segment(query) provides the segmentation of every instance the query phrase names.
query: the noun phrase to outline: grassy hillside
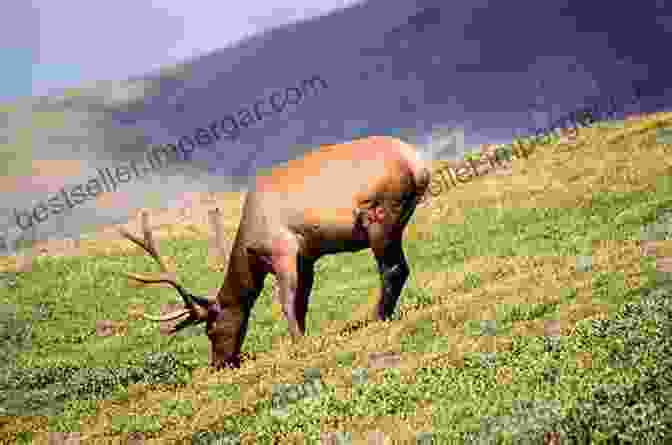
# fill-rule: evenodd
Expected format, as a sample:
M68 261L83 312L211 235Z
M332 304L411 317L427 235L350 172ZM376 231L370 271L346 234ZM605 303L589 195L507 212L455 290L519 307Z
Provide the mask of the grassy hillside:
M407 256L412 272L394 321L382 323L367 320L379 281L370 251L326 257L318 264L305 341L291 345L284 319L276 320L270 306L271 281L256 304L245 346L246 358L240 370L213 372L207 369L208 343L201 326L170 338L160 334L157 326L138 319L138 312L158 313L161 304L179 301L170 289L138 290L129 287L119 271L155 271L149 257L117 251L90 257L36 258L30 272L7 274L0 295L5 308L1 326L8 355L0 377L0 439L5 443L47 443L48 432L79 432L80 443L122 443L141 434L147 444L234 443L214 440L217 433L240 437L241 443L319 443L321 433L339 432L337 443L365 443L376 430L395 443L443 443L549 443L555 432L562 433L563 443L606 443L618 436L621 443L659 443L672 436L670 380L672 301L665 268L672 222L665 211L672 206L671 145L656 142L658 127L672 126L672 114L658 114L634 121L582 130L574 143L539 146L527 159L514 160L512 175L488 175L444 192L416 212L408 231ZM207 240L181 237L160 240L162 256L172 258L181 279L195 293L205 293L221 285L222 273L206 270ZM384 352L398 355L398 363L387 368L374 366L371 355ZM117 320L112 337L96 336L96 320ZM283 403L281 393L313 387L313 396ZM235 211L226 225L232 231L237 222Z

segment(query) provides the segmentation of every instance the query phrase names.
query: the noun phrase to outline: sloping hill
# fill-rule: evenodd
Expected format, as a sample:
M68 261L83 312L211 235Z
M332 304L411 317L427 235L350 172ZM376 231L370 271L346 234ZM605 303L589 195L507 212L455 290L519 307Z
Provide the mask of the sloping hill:
M320 261L308 319L308 336L297 345L290 344L285 320L275 320L270 305L271 286L267 285L255 308L244 349L248 355L240 370L214 373L207 369L207 341L200 328L169 339L136 317L138 311L158 312L161 304L176 300L170 289L134 290L117 276L117 272L151 270L150 259L113 250L104 255L36 259L30 271L18 274L12 288L2 292L1 302L15 306L17 315L4 331L16 343L14 364L7 365L2 387L15 391L15 401L0 422L0 432L8 443L29 433L46 444L47 431L79 431L80 444L124 441L140 430L147 443L188 443L196 431L239 433L244 443L315 443L321 432L349 432L354 443L364 443L377 430L394 443L411 443L416 432L431 432L439 443L466 443L499 436L520 444L524 437L551 442L555 432L574 431L574 440L631 434L637 443L661 443L666 426L632 420L629 405L608 391L626 395L645 378L655 380L657 366L668 366L670 311L629 312L649 315L626 319L611 337L599 336L628 302L642 305L646 294L668 309L669 294L648 293L662 282L670 247L658 224L672 202L672 145L657 142L657 129L672 125L672 113L648 116L608 128L583 129L573 143L540 146L527 158L513 161L511 174L486 175L446 191L416 212L405 244L412 275L400 300L401 308L395 321L383 323L367 321L378 279L370 252L337 255ZM172 259L186 285L199 294L218 287L222 272L206 271L207 240L177 237L185 228L166 228L161 245L163 255ZM664 391L639 393L654 418L670 414ZM281 382L296 390L319 387L314 398L297 395L298 401L280 403ZM115 335L96 336L96 320L116 320ZM582 414L585 401L601 403L607 420ZM309 369L320 371L319 384L302 383ZM17 332L33 323L30 346ZM635 362L626 367L612 361L624 354ZM232 211L226 224L230 236L238 220ZM653 227L654 238L644 239L642 227Z

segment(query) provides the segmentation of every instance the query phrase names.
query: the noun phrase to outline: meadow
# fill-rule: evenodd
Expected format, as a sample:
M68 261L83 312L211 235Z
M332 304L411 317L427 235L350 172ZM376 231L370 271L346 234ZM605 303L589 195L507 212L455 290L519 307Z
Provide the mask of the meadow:
M289 340L286 321L273 315L270 280L254 308L241 369L216 372L207 368L208 342L201 325L171 337L162 335L157 325L142 320L139 313L159 313L162 304L180 301L171 289L132 289L119 273L156 271L151 259L132 247L108 249L104 241L86 243L90 255L71 257L36 256L29 270L18 273L5 264L0 289L0 328L4 358L0 372L0 442L5 443L44 443L69 437L83 444L114 443L176 444L205 443L378 443L503 444L664 443L672 437L672 285L670 264L672 231L672 144L660 143L656 132L672 124L672 113L661 113L619 123L580 129L575 140L537 145L526 156L513 161L507 174L482 175L442 193L417 210L407 230L406 255L412 271L393 321L376 323L368 319L380 281L369 251L326 257L318 263L307 323L307 337L296 345ZM167 226L157 232L161 254L175 265L179 278L194 294L204 294L220 286L223 272L206 264L209 246L203 231ZM239 209L229 208L225 225L229 237L236 228ZM96 323L110 319L112 335L97 335Z

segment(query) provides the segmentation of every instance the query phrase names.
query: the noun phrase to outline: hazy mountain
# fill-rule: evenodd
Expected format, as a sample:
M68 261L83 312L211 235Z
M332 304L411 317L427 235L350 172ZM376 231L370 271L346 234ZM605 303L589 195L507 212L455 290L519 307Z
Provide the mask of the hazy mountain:
M123 220L127 209L146 205L147 191L160 194L153 205L166 204L183 191L241 189L255 169L296 157L312 146L373 134L403 134L422 144L432 127L463 127L466 146L509 140L514 134L525 134L586 103L606 101L610 95L622 107L651 109L666 104L664 58L655 53L665 40L668 12L654 5L614 4L607 8L578 1L521 3L474 1L458 4L439 1L395 2L372 0L344 10L267 31L211 53L140 77L117 81L94 82L56 96L23 99L1 107L1 155L7 177L0 184L7 228L15 225L12 208L30 210L65 186L72 187L96 175L96 169L141 159L149 144L175 143L180 137L247 109L249 114L258 100L270 111L269 97L317 76L326 84L281 110L240 125L239 137L195 148L190 162L156 172L149 180L120 185L116 206L103 208L91 200L36 226L35 235L41 239L51 234L76 235L85 226ZM37 160L63 160L55 168L42 167L36 172ZM648 98L636 105L630 104L635 86Z

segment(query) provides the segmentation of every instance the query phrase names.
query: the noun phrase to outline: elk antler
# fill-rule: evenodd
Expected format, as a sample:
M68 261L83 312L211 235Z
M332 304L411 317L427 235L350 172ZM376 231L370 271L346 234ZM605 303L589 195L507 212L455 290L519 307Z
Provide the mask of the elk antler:
M145 275L130 273L122 273L127 277L145 285L150 284L167 283L176 289L182 298L185 304L185 308L159 317L147 315L143 315L144 318L152 321L171 321L187 315L190 317L181 322L174 328L173 333L189 325L203 321L203 316L193 303L196 302L199 306L206 307L211 303L207 298L196 297L187 292L177 281L175 275L166 265L163 261L154 242L151 231L149 227L148 215L145 210L142 214L142 228L144 237L144 241L138 238L127 231L123 227L119 229L121 235L140 247L148 253L160 266L161 273L156 275Z

